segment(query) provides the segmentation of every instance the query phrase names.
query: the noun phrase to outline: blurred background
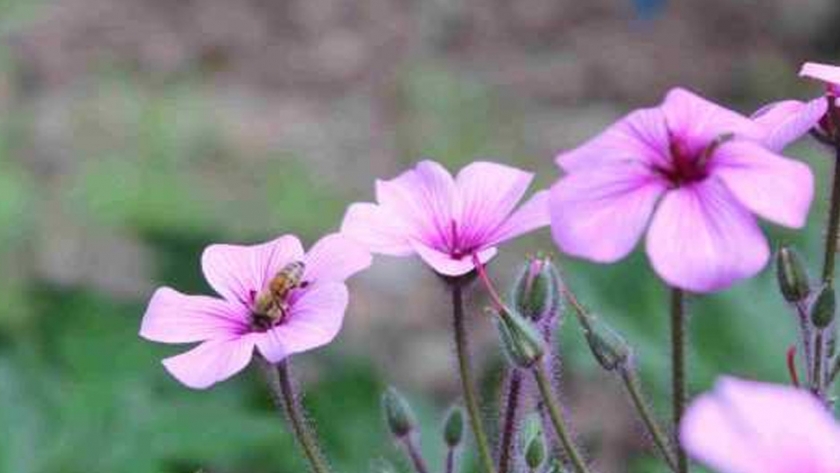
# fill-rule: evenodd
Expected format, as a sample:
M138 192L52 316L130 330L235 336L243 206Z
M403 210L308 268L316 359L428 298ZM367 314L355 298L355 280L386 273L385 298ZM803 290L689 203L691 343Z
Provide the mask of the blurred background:
M211 242L258 242L291 231L309 242L337 228L348 202L372 199L374 178L390 178L427 155L454 169L480 156L539 172L535 188L548 187L559 175L552 161L556 151L576 145L634 107L657 103L669 87L680 84L748 113L767 101L818 94L819 86L796 79L797 68L805 60L835 61L840 57L840 4L832 0L516 0L280 0L0 0L0 472L19 473L192 473L297 473L305 470L255 373L247 372L207 392L189 391L167 376L158 361L185 348L155 345L136 336L145 306L155 286L172 285L186 292L209 292L199 270L200 251ZM408 472L386 434L377 405L382 387L392 383L408 394L423 419L423 447L436 467L442 455L438 427L446 407L458 398L451 353L447 296L438 281L415 260L382 258L352 282L352 303L343 333L330 347L296 358L296 370L307 390L306 400L338 472L366 472L372 458L390 458ZM767 380L786 380L784 350L795 341L794 322L777 292L771 270L755 280L692 303L692 390L703 391L721 371ZM570 283L588 305L624 332L640 354L645 384L663 418L668 414L666 294L647 267L643 254L604 268L561 258ZM562 331L562 391L580 438L602 472L660 472L645 452L647 441L616 381L596 369L571 318ZM787 153L810 162L821 180L808 231L796 233L768 227L773 242L795 242L816 271L820 263L827 162L813 143L801 143ZM488 415L497 412L499 356L494 329L477 315L470 320ZM507 286L525 254L554 248L545 229L505 247L490 269L498 285ZM485 301L480 290L469 297L472 314L478 314Z

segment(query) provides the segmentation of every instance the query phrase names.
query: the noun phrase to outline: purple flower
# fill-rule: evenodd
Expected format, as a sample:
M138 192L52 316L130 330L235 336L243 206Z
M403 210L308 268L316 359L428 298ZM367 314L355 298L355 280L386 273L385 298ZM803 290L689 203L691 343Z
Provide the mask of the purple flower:
M813 194L813 175L808 167L769 150L759 142L765 135L764 130L751 120L682 89L673 89L659 107L639 110L631 113L582 146L558 156L557 163L567 173L551 189L550 205L554 240L565 253L603 263L615 262L629 254L647 230L646 251L655 271L670 285L696 292L705 292L726 288L738 280L752 276L764 267L769 257L768 245L753 214L782 225L798 228L804 225Z
M810 393L795 388L728 378L722 378L711 393L700 396L688 409L681 426L681 442L690 455L721 473L837 473L840 469L840 427L822 404Z
M237 373L250 362L255 347L264 358L274 364L291 355L324 345L332 341L340 329L348 302L348 293L344 281L353 274L369 266L371 261L369 253L357 244L337 234L325 237L306 253L296 236L287 235L261 245L247 246L218 244L209 246L202 255L202 267L206 279L221 298L196 295L186 295L167 287L159 288L153 296L143 318L140 335L149 340L165 343L201 343L188 352L163 360L163 365L178 380L191 388L204 389Z
M547 191L538 192L515 211L517 205L530 185L534 175L515 168L488 162L475 162L462 169L455 178L439 164L433 161L422 161L414 168L391 180L376 182L376 203L358 203L351 205L345 216L341 232L362 243L375 253L397 256L418 255L437 272L446 276L460 276L474 270L473 253L484 264L496 254L496 245L548 224Z
M802 67L800 71L800 76L815 79L823 82L826 84L829 94L836 96L840 90L840 67L820 63L810 62L806 62Z
M826 121L829 103L834 101L840 89L840 67L808 62L804 64L800 72L800 76L819 80L825 83L827 91L825 96L821 96L806 102L795 100L786 100L769 104L758 110L752 117L765 131L764 144L774 151L780 151L787 145L815 128L831 131L838 125ZM826 136L833 136L832 131Z

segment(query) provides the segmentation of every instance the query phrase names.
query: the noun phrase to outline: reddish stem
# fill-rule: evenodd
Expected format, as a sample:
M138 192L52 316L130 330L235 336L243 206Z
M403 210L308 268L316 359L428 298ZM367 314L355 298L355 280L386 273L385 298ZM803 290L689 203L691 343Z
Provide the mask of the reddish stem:
M485 267L480 261L477 253L472 253L472 260L480 279L486 288L497 311L501 312L506 310L506 307L487 274Z
M796 346L791 346L787 352L787 365L790 377L792 382L795 387L800 387L799 377L797 372L795 359L796 357Z

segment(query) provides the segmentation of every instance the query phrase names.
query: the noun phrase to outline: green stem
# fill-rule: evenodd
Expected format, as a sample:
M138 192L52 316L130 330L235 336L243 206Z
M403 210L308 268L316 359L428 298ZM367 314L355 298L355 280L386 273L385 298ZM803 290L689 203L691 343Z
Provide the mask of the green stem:
M805 361L807 380L808 384L812 386L813 360L814 355L812 345L812 331L807 308L804 302L800 301L795 303L795 305L800 325L800 330L802 334L802 342Z
M835 272L835 259L837 248L838 235L840 234L840 144L835 144L835 159L833 165L834 170L829 212L829 218L826 236L824 254L822 278L823 282L830 285L833 280Z
M532 371L536 380L543 401L548 410L551 421L555 431L574 468L577 473L591 473L577 448L572 441L570 433L566 425L564 415L556 400L554 399L550 382L546 372L544 363L540 360L532 367Z
M812 391L817 397L822 398L824 393L823 374L824 344L824 329L817 329L815 334L814 351L814 362L812 378Z
M677 472L678 468L677 460L666 435L653 414L641 390L641 385L638 374L634 366L630 362L619 367L619 374L627 390L638 413L642 419L648 431L660 453L672 471Z
M459 372L464 399L467 410L470 425L473 432L483 470L486 473L496 473L496 471L490 451L480 415L479 406L470 369L470 357L465 326L462 288L459 282L450 283L452 294L454 333Z
M834 359L831 365L831 368L828 375L826 383L829 385L833 384L838 374L840 374L840 355L834 357Z
M286 360L274 365L263 359L261 363L264 369L272 397L276 406L283 411L291 426L293 433L310 465L310 472L315 473L329 473L330 469L325 460L315 435L307 424L292 383L288 364Z
M671 295L671 333L672 355L672 380L673 432L678 432L685 407L686 399L685 358L686 345L685 336L685 326L686 322L684 298L683 290L676 288L672 288ZM688 463L686 454L677 441L677 473L688 473Z

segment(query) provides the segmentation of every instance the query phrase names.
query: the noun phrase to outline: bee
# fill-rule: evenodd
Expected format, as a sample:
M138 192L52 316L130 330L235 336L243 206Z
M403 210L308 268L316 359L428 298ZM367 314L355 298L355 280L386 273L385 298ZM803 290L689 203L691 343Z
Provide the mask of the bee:
M256 301L252 320L255 327L265 330L282 321L285 317L289 309L287 299L293 290L306 287L307 283L303 279L306 267L304 263L299 261L295 261L288 264L278 271L269 283L267 289L259 294Z

